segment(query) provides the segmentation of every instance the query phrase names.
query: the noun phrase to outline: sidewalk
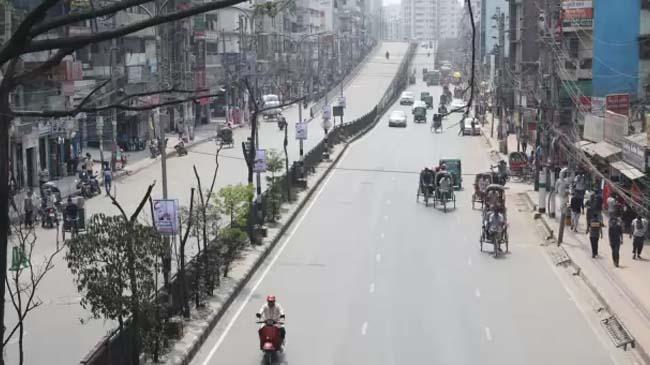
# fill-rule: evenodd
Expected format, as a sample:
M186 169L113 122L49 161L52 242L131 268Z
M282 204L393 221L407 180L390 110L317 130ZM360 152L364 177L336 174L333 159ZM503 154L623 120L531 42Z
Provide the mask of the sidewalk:
M160 161L160 156L154 159L150 157L149 148L142 151L126 152L127 158L127 162L126 167L114 172L114 179L118 179L124 176L136 173ZM218 121L211 121L210 123L204 124L195 128L193 140L186 144L187 148L204 142L216 136L216 130ZM55 180L51 180L61 191L62 198L65 202L68 196L79 194L76 184L78 178L76 175L59 178ZM166 151L169 157L176 155L174 147L179 141L178 133L166 133L168 139ZM95 162L95 173L102 175L98 168L101 164L99 148L85 148L82 154L90 153ZM21 212L24 199L27 194L27 189L22 189L13 197L17 207ZM40 207L40 198L39 187L33 189L35 200L35 207ZM10 209L9 215L12 221L18 218L18 214L14 209ZM104 150L104 156L105 160L109 160L111 155L111 150ZM100 184L103 184L100 176Z
M565 226L562 247L587 284L606 305L611 313L615 314L628 329L647 361L650 361L645 351L650 348L650 291L647 281L650 276L650 252L646 251L644 260L632 260L632 240L626 234L620 252L620 267L616 268L612 261L608 235L604 227L603 237L599 242L599 255L595 260L591 256L591 248L586 229L586 220L583 216L577 232L572 232L569 227ZM559 232L560 214L556 213L556 217L552 218L545 214L541 215L541 221L548 230L554 233ZM490 145L493 153L498 154L498 142L489 135L490 122L483 128L485 139ZM529 185L526 190L526 194L534 206L538 203L538 195ZM508 139L508 151L516 151L517 144L516 137L511 135ZM609 219L606 210L602 212L606 226ZM556 196L556 207L559 212L560 202ZM495 130L499 122L495 117Z

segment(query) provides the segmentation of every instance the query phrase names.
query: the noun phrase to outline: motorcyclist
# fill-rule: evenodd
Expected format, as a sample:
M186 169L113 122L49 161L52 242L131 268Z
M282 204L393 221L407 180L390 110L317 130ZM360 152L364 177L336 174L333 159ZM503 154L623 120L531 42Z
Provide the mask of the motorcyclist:
M264 322L269 319L275 321L276 325L279 329L282 340L284 341L286 335L286 331L283 325L276 323L285 319L285 314L281 306L277 303L274 295L269 295L266 299L266 304L264 304L256 314L256 316L260 321Z
M389 59L390 55L388 51L387 50L385 55L386 59Z

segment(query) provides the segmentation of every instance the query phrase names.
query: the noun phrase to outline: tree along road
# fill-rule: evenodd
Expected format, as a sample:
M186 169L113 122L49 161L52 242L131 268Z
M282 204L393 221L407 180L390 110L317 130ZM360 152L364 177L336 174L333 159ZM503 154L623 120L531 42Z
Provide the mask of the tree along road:
M26 350L26 364L51 364L54 358L59 364L73 364L79 362L107 332L115 327L115 323L89 319L90 313L79 305L81 297L61 253L54 262L56 266L46 277L39 288L37 295L43 301L43 305L29 314L26 320L25 346ZM345 120L357 118L368 112L377 102L394 77L408 45L404 43L385 43L379 45L359 72L344 89L348 102ZM215 143L203 143L190 149L190 155L168 159L168 188L170 198L179 199L181 205L188 205L190 188L196 185L192 165L196 165L202 180L203 189L207 190L213 173L216 148ZM114 182L117 198L129 214L135 209L148 185L157 180L152 196L156 198L162 197L162 188L159 162L132 175ZM240 145L249 133L248 128L235 130L235 149L223 149L215 191L226 185L246 182L247 171ZM284 133L279 131L275 123L260 122L260 147L282 151ZM56 247L55 230L46 230L38 228L36 232L38 239L34 253L34 264ZM120 214L107 197L99 196L86 201L87 218L93 213ZM294 123L297 119L297 106L284 111L290 124L289 149L291 162L298 158L298 144L294 139ZM318 117L309 127L309 138L305 143L305 153L322 139L323 134ZM17 363L17 340L12 340L6 348L6 363ZM7 298L6 326L11 329L17 317ZM195 244L188 244L188 257L193 256ZM383 58L386 50L391 52L390 61ZM149 219L146 213L142 217Z
M365 138L352 145L293 228L224 316L193 361L194 365L221 364L259 364L261 360L254 316L268 294L275 294L287 313L287 348L279 363L323 365L341 364L609 364L615 361L610 354L613 347L594 332L559 281L539 245L540 241L527 215L517 212L514 195L509 196L510 253L497 258L479 251L480 212L471 208L472 174L487 170L489 163L483 137L457 137L457 126L439 134L430 133L429 124L413 124L409 106L393 105L392 110L406 110L410 121L406 129L388 128L386 115ZM437 165L438 158L462 158L465 188L456 194L457 208L448 212L415 201L418 173L423 167ZM418 74L418 84L410 88L418 96L425 88ZM420 50L415 64L426 64L426 51ZM460 117L456 114L443 121L446 128ZM430 87L436 104L441 87Z

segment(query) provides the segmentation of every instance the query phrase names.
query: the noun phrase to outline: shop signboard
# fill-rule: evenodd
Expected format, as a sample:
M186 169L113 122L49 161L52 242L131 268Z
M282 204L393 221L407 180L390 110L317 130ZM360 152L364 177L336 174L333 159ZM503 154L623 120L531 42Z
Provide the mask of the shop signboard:
M594 14L592 0L563 0L561 5L562 5L561 21L563 32L570 32L578 30L591 29L593 28L593 16Z
M630 165L633 166L641 171L646 171L646 162L647 138L646 133L641 133L626 137L622 141L622 150L623 160Z
M621 115L608 110L605 114L604 122L603 133L604 140L616 146L621 147L623 138L628 135L628 129L629 123L627 115Z
M606 96L606 110L622 115L627 116L629 115L630 103L630 98L629 94L610 94Z

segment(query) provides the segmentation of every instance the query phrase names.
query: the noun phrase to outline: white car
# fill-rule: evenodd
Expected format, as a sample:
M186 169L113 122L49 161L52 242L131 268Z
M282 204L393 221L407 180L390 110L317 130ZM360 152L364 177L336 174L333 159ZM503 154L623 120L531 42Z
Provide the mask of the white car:
M414 103L415 99L414 95L413 93L408 91L403 91L400 97L400 105L411 105Z
M388 123L390 128L391 127L406 127L407 125L407 117L405 112L401 110L396 110L392 112L391 112Z
M263 114L266 117L271 117L276 116L281 113L281 108L273 108L280 105L280 101L278 96L273 94L269 94L267 95L263 95L262 99L263 101L263 108L272 108L264 111Z
M465 101L461 99L453 99L449 108L450 111L456 109L465 107L466 105Z

